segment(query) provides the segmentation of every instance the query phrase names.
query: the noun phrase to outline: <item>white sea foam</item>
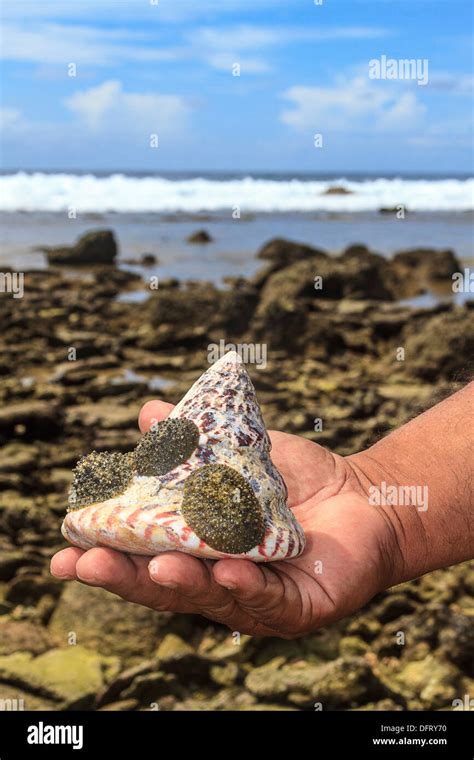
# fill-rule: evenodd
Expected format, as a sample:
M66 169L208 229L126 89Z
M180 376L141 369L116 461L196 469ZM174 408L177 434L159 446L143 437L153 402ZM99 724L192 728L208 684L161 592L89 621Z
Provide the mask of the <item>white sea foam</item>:
M20 172L0 177L0 211L40 211L59 212L74 207L78 213L91 212L197 212L230 211L237 206L244 212L286 212L297 211L360 212L377 210L381 207L395 207L401 204L411 211L466 211L474 207L474 179L390 179L382 178L357 181L341 178L328 181L297 179L275 179L246 177L226 180L211 178L173 179L161 177L136 177L120 174L101 177L89 175L30 173ZM324 195L327 188L335 186L342 187L351 192L346 195Z

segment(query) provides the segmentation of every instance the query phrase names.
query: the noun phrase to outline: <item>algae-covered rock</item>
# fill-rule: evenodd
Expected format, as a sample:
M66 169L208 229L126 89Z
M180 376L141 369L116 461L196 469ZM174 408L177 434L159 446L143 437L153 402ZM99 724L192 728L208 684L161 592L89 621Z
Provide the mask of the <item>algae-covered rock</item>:
M346 636L340 639L340 652L341 656L363 656L369 649L369 645L358 636Z
M6 617L0 619L0 655L6 655L21 651L26 651L36 655L44 652L51 647L51 642L50 637L46 629L27 620L16 620Z
M168 633L162 640L156 651L156 657L159 659L167 659L184 654L193 653L194 651L192 647L179 636L173 633Z
M428 707L434 709L450 705L452 701L457 695L460 678L460 673L454 665L432 654L428 654L422 659L399 663L387 679L387 670L383 677L384 683L389 683L393 690L398 692L408 700L408 706L412 708L421 707Z
M93 695L119 670L119 658L101 656L80 646L73 646L63 649L53 649L35 658L30 653L22 652L0 657L0 679L12 684L22 686L54 698L69 702Z
M50 621L49 630L59 645L66 645L72 632L75 636L76 643L103 654L117 655L128 661L135 661L141 658L151 656L155 650L160 629L169 616L138 605L133 605L102 589L74 583L66 587Z
M136 699L142 704L150 705L157 702L160 697L172 694L180 694L181 690L178 682L176 678L173 674L159 671L137 676L132 682L121 694L122 699Z
M58 706L57 702L11 685L6 683L0 683L0 712L18 711L57 710Z
M284 666L280 668L270 664L254 670L247 676L245 683L247 688L257 696L267 699L277 700L281 699L289 701L302 707L309 707L315 702L320 702L325 710L338 706L350 706L359 704L385 696L386 690L374 674L366 661L361 658L344 659L340 658L322 665L310 665L304 662Z

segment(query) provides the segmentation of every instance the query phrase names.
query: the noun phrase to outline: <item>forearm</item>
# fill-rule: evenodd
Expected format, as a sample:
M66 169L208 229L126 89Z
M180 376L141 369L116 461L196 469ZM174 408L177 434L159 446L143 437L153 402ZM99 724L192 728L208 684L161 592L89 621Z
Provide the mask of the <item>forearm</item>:
M400 552L394 568L392 584L416 577L437 568L457 563L474 557L474 382L392 433L365 451L348 458L372 504L378 502L391 524Z

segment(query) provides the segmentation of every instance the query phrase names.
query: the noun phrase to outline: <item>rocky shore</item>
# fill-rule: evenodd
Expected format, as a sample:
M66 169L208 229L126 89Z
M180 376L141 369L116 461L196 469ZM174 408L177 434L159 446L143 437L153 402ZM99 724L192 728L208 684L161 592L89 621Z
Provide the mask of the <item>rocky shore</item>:
M303 435L345 455L359 450L465 382L472 373L474 350L474 300L461 305L441 301L427 309L402 303L428 291L452 293L452 275L463 270L452 251L406 250L386 259L358 244L338 255L283 240L270 241L259 253L263 268L253 279L230 278L221 289L207 282L148 281L116 267L114 241L104 234L81 245L89 252L106 245L100 265L90 266L75 249L49 250L50 269L25 272L23 298L1 293L0 395L0 706L21 699L25 709L175 710L192 709L312 709L320 701L326 709L452 709L452 701L474 693L474 563L441 570L383 593L357 615L296 642L238 636L199 617L157 613L121 601L102 590L53 580L48 571L50 555L64 545L59 530L73 467L79 457L93 449L127 451L138 440L137 416L142 403L156 396L175 403L206 367L209 344L265 345L266 363L248 366L269 427ZM398 632L406 632L405 645L399 645Z

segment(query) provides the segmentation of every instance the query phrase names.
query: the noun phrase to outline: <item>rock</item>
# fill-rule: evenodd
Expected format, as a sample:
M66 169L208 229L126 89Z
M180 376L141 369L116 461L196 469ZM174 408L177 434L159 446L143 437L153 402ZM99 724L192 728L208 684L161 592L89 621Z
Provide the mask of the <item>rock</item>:
M458 694L458 688L460 675L458 670L452 664L440 659L432 654L428 654L425 658L417 661L405 662L400 663L389 682L394 688L399 687L402 695L413 702L413 706L417 704L434 709L451 706L451 702Z
M97 709L103 711L132 711L136 709L139 705L138 700L134 699L127 699L125 700L120 700L116 702L110 703Z
M253 331L257 340L261 342L269 342L273 349L286 349L291 354L299 351L304 343L307 324L307 312L302 303L298 304L290 299L281 298L272 300L259 310L253 322Z
M165 634L165 636L156 650L156 657L159 659L163 659L168 660L176 656L178 657L184 654L194 653L194 649L179 636L173 633Z
M0 701L0 712L7 711L36 711L57 710L58 706L56 702L51 699L47 699L33 694L28 691L2 682L0 685L1 696Z
M324 251L305 244L298 243L280 238L276 238L271 240L262 246L257 253L257 258L267 260L271 262L273 266L272 271L294 264L306 259L328 258L328 254Z
M25 563L25 558L23 552L19 551L2 552L0 555L0 580L9 580L14 577L17 570L19 568Z
M472 615L453 613L450 617L447 626L440 631L439 636L439 641L441 646L441 650L447 658L464 670L469 677L474 678L474 620Z
M395 215L400 212L401 208L403 208L403 213L406 215L408 212L408 210L400 205L401 206L387 207L381 207L378 209L378 213L384 215Z
M340 653L342 657L361 656L365 654L369 649L369 645L358 636L346 636L340 639Z
M325 190L322 194L323 195L346 195L353 194L353 191L349 190L342 186L331 186Z
M422 279L428 282L444 280L452 285L452 275L456 272L461 271L461 265L459 261L452 250L447 250L427 249L421 248L401 251L394 254L391 261L392 267L401 280L416 278L417 280Z
M462 379L469 369L469 357L474 356L474 321L468 309L461 307L455 307L450 311L436 315L415 327L409 323L404 332L405 340L401 342L405 349L405 365L408 372L428 381L438 380L443 377L449 380Z
M137 699L141 704L145 703L147 707L151 707L158 702L160 697L172 694L179 695L182 693L176 678L173 674L165 673L160 671L156 672L137 676L130 685L122 693L122 699Z
M5 599L14 604L30 605L35 606L43 596L51 596L55 599L60 595L62 584L56 579L51 576L42 577L38 575L17 575L10 583Z
M206 230L202 229L193 233L187 237L187 242L194 244L203 244L212 242L212 238Z
M379 621L367 615L359 614L350 620L346 630L346 634L358 636L365 641L372 641L379 635L381 628Z
M404 709L403 705L399 704L392 699L387 698L379 701L375 702L368 703L360 707L352 708L356 711L401 711Z
M89 264L104 265L109 265L113 264L117 255L117 244L112 230L98 230L92 231L80 237L75 245L69 247L43 248L46 254L50 265L85 265Z
M10 404L0 409L0 440L18 436L27 439L39 439L46 440L56 437L61 431L62 413L57 404L40 401L25 401L23 402Z
M375 606L374 613L378 620L383 624L389 623L403 615L407 615L415 610L415 603L404 595L391 592L389 592L381 602Z
M141 265L144 266L150 266L154 265L158 263L158 259L154 254L148 253L146 253L141 256L140 261Z
M117 701L122 693L127 689L136 677L150 673L154 673L158 671L158 665L156 660L143 661L139 664L120 672L110 680L106 687L97 694L95 703L95 707L99 708L106 704Z
M235 662L226 662L228 663L217 664L210 667L210 677L213 682L222 687L227 687L236 683L239 678L240 673L239 668Z
M345 252L340 258L332 258L325 255L308 258L279 269L268 276L262 288L257 314L266 308L269 302L278 301L283 298L292 299L310 298L314 305L322 299L340 299L344 298L357 299L392 300L389 265L387 261L377 254L354 252Z
M341 658L322 665L310 665L304 662L278 667L271 663L263 667L254 669L246 678L245 685L255 695L266 699L285 700L295 703L302 707L312 707L315 702L321 702L324 710L343 706L350 707L386 696L386 690L373 673L368 663L361 658L345 659Z
M71 646L64 649L53 649L34 658L30 653L18 653L0 657L0 680L22 687L26 686L43 695L70 702L92 696L117 672L119 665L118 657L104 657L78 646Z
M0 449L0 473L15 472L27 473L36 467L39 453L37 446L30 446L14 442L5 446Z
M52 617L49 626L49 632L60 645L64 646L68 641L68 636L72 630L75 634L77 643L104 654L116 655L127 661L136 661L140 658L151 656L155 650L160 629L169 618L168 614L162 613L137 605L132 605L103 589L90 587L76 583L67 584Z
M41 654L51 647L51 641L49 636L47 630L26 620L15 620L3 616L0 620L0 655L5 655L12 654L16 652L29 652L35 655Z

